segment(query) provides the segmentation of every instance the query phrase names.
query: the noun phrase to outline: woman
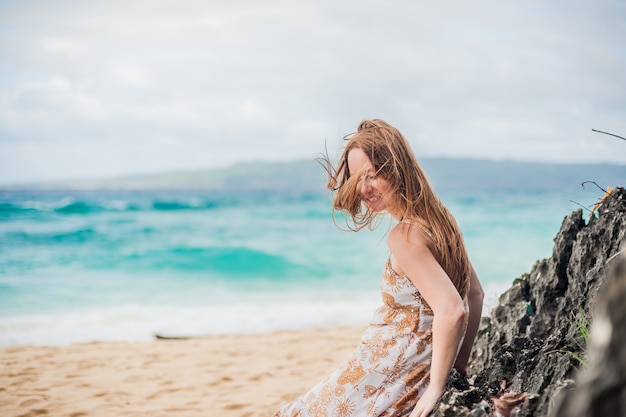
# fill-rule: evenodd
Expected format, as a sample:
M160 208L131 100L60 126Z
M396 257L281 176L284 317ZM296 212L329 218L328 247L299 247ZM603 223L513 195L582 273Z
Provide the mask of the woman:
M347 212L354 223L354 231L371 226L379 213L388 212L397 223L388 233L387 242L390 254L383 273L382 291L383 305L377 310L358 347L344 362L340 368L301 397L281 408L275 417L427 416L444 392L447 378L453 366L464 375L480 319L483 296L482 288L468 258L460 230L455 220L432 190L408 143L398 130L381 120L363 120L356 133L346 138L348 142L336 169L326 156L323 160L329 175L328 188L335 192L332 209Z

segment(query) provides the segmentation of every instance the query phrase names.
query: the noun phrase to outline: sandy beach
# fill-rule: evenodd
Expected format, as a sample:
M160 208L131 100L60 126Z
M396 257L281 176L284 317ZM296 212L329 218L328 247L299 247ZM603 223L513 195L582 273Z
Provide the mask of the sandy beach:
M338 365L357 344L363 328L335 328L280 332L265 334L210 337L184 340L158 340L138 343L120 342L100 342L55 346L29 346L0 349L0 414L7 417L54 416L72 417L87 416L159 416L250 417L271 416L280 405L301 394Z

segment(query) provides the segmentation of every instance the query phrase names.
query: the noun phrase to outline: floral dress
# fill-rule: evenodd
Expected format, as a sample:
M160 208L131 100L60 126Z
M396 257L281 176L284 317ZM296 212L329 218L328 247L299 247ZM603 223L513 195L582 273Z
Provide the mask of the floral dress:
M383 305L377 309L369 326L365 331L357 348L336 371L315 386L307 393L282 407L275 413L274 417L321 417L408 416L429 384L430 368L432 353L432 332L433 312L409 278L394 272L389 258L385 267L381 286Z

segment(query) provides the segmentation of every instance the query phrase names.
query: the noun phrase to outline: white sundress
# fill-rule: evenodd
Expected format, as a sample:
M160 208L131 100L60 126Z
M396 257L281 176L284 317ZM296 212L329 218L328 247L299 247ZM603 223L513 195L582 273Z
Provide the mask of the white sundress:
M295 400L282 406L273 417L357 417L382 416L387 417L408 416L429 384L432 349L432 332L433 312L409 278L395 272L388 258L383 274L381 288L383 305L376 310L372 321L365 331L357 348L342 364L338 369L316 385L311 390Z

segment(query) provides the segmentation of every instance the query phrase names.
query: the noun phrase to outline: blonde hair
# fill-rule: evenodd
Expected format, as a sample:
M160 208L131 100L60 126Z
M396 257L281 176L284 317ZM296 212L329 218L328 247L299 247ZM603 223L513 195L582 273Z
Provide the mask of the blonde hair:
M366 227L375 228L374 221L377 213L373 212L361 201L358 185L360 177L357 173L350 173L347 160L349 152L356 148L360 149L367 155L377 175L384 179L389 183L397 204L401 208L402 220L422 220L434 247L435 256L462 297L467 294L471 267L459 226L452 215L436 195L404 136L395 128L380 119L366 119L360 123L356 132L343 138L348 141L335 168L326 154L320 160L329 175L327 186L333 193L333 216L336 209L350 215L353 224L350 228L355 231Z

